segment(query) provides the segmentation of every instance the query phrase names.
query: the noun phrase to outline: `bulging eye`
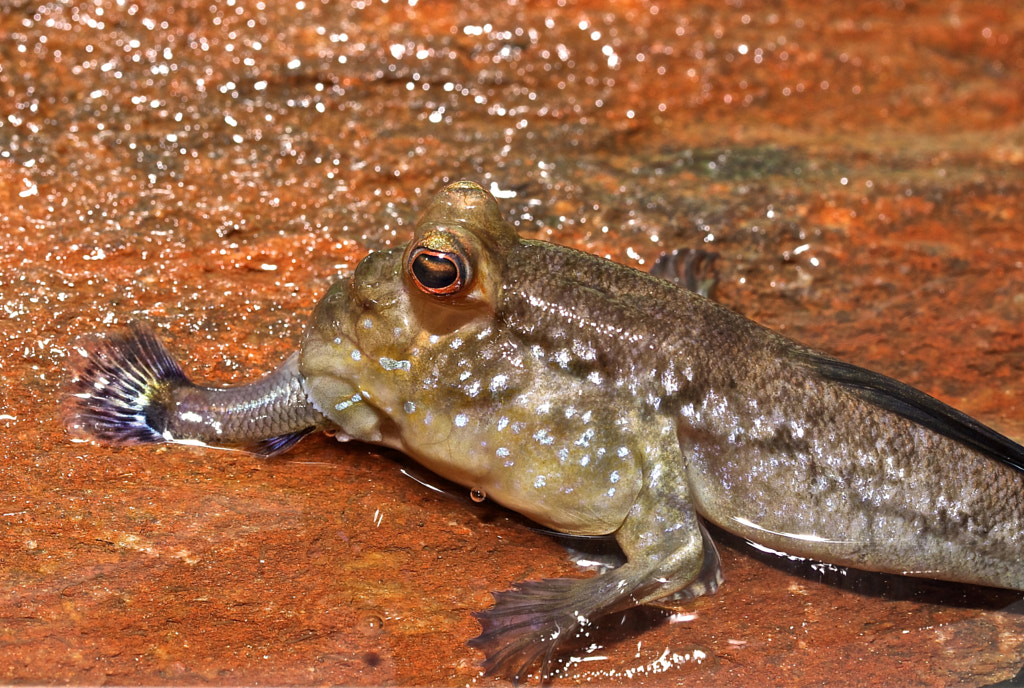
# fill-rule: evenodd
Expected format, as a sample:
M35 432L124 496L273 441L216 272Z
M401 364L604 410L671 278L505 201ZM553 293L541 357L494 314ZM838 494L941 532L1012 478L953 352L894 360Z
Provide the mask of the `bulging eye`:
M416 285L423 291L430 294L445 295L456 293L468 283L469 273L468 267L462 256L457 253L441 251L422 247L414 250L409 259L409 271Z

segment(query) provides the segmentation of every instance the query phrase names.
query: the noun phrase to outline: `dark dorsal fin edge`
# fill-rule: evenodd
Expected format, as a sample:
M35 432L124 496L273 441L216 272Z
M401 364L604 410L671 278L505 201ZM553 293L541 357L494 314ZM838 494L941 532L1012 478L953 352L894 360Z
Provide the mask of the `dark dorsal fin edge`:
M892 378L814 352L801 352L806 364L828 380L838 383L862 399L921 425L1024 473L1024 447L972 418L927 394Z

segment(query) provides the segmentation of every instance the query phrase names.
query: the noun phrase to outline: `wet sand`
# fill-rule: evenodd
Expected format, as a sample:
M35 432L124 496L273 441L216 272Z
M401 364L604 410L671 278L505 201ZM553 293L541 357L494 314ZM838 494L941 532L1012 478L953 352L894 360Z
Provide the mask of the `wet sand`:
M431 491L404 474L398 455L315 436L278 460L184 447L107 448L68 442L58 406L65 359L75 338L144 318L161 330L195 379L227 384L268 372L295 347L312 306L325 289L369 251L402 244L425 201L451 179L472 178L496 193L523 236L567 244L646 270L662 252L696 246L719 252L717 300L796 339L918 386L1018 440L1024 439L1024 241L1024 16L1016 3L869 2L848 8L822 3L519 2L195 3L151 8L129 3L3 3L0 14L0 490L0 682L77 684L500 685L478 676L481 656L464 643L480 631L471 614L516 580L580 574L561 546L492 505ZM730 540L722 548L726 582L718 593L664 614L639 614L563 667L558 685L982 685L1014 675L1024 662L1024 625L1019 594L793 565Z

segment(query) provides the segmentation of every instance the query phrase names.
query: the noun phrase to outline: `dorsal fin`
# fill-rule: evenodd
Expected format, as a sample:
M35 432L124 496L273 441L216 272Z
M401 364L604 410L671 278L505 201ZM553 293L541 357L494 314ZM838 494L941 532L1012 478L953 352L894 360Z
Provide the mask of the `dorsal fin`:
M914 422L1024 473L1024 447L965 414L925 393L897 380L815 352L800 352L804 362L827 380L838 383L862 399Z

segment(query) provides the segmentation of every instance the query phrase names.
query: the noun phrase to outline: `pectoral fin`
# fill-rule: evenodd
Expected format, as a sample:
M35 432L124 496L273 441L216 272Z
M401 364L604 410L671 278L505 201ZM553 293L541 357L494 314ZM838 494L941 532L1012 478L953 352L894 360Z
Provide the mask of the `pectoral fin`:
M690 503L678 447L674 442L667 442L664 448L651 447L653 455L648 457L647 481L625 521L615 534L628 562L620 567L588 579L551 579L518 583L511 591L494 593L495 606L475 615L482 625L482 633L469 643L486 654L484 665L486 675L503 675L517 684L523 680L536 660L541 659L540 676L542 681L549 678L549 664L559 645L602 616L659 600L680 592L687 598L713 590L720 579L719 556Z

